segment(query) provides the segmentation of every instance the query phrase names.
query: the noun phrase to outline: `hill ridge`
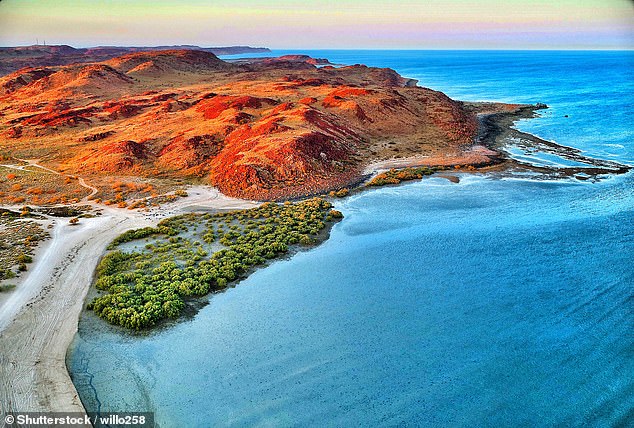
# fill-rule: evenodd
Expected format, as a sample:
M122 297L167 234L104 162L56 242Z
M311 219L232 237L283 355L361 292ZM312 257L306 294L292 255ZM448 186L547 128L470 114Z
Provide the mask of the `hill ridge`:
M67 173L106 177L115 175L202 180L217 187L226 195L255 199L277 199L316 193L348 185L358 180L369 163L398 157L426 156L431 164L492 163L497 153L471 150L478 126L475 114L440 92L416 86L393 70L356 65L342 67L318 66L319 61L309 57L298 56L236 64L224 62L211 53L181 49L130 53L99 63L23 69L0 80L0 148L12 147L12 151L28 158L34 150L52 166Z

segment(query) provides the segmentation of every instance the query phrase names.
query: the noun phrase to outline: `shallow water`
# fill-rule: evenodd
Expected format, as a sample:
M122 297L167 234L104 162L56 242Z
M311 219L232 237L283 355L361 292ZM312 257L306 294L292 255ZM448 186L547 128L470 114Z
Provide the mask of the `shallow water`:
M210 303L191 319L139 338L122 334L86 313L67 361L84 405L91 411L153 410L161 426L265 425L270 426L312 425L537 426L627 426L634 417L634 353L633 340L634 173L597 182L547 181L528 175L511 179L494 176L462 175L459 185L437 177L406 185L373 190L339 201L337 206L346 216L323 245L261 269L234 288L210 298ZM601 71L604 76L628 75L629 54L603 53L574 55L558 64L549 53L480 55L444 52L408 53L345 52L322 54L333 61L395 67L406 76L426 79L435 88L461 99L480 100L490 91L490 100L546 103L554 107L543 118L519 123L518 128L594 154L610 149L614 160L631 163L634 158L633 129L625 114L634 107L630 81L617 80L608 86L594 79L594 92L588 88L601 64L615 56ZM597 128L586 124L594 117L597 104L614 106ZM583 126L571 126L562 115L570 111ZM577 85L564 85L558 76L565 74L567 80L579 80ZM585 108L579 105L579 90L585 94Z

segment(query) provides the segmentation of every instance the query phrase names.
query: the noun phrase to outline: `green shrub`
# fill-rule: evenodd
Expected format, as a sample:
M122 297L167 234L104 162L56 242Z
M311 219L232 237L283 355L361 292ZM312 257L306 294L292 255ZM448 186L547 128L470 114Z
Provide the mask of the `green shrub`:
M147 237L158 234L163 233L163 232L157 229L150 227L140 228L142 229L131 230L126 232L121 235L113 240L108 249L112 249L120 244Z
M405 181L420 179L424 176L427 176L445 168L442 167L411 167L413 168L394 169L378 174L367 183L367 186L380 186L392 184L398 184Z
M28 263L32 263L33 260L32 257L23 252L19 254L16 259L18 263L23 264Z
M16 275L12 270L8 269L0 269L0 280L15 278Z
M11 290L15 288L17 286L14 284L4 284L0 285L0 292L6 292Z

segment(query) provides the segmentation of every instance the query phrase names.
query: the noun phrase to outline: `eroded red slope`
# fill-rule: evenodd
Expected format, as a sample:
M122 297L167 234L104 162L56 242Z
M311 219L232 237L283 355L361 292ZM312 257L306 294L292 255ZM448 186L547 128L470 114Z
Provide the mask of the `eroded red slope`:
M464 153L471 147L477 124L474 115L440 92L418 87L392 70L357 66L336 68L329 66L316 68L310 58L285 58L240 65L225 63L209 53L197 51L160 51L130 54L101 63L22 70L0 79L0 147L26 157L35 153L53 166L70 173L99 175L118 174L166 177L201 177L231 196L263 199L280 198L323 191L349 183L359 178L367 163L396 157L423 155L447 164L464 163ZM488 157L483 154L478 163L486 163Z

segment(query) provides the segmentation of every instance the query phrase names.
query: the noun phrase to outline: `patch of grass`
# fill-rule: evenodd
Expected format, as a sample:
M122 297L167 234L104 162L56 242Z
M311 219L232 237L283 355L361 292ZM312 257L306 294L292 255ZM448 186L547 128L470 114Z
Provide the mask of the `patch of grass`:
M27 166L22 170L0 166L0 204L17 204L40 205L63 203L76 203L91 192L79 184L78 180L45 171L36 167Z
M99 177L91 177L91 183L97 187L99 191L92 199L98 202L102 202L107 205L112 205L132 209L144 208L151 205L158 205L176 200L180 197L186 197L187 193L184 189L186 183L178 179L151 179L144 177L111 177L107 178Z
M12 270L8 269L0 269L0 280L11 279L16 277L16 275Z
M35 248L41 240L45 239L50 235L37 222L18 217L0 217L0 282L15 277L15 271L25 271L27 268L27 264L33 262L33 253Z

